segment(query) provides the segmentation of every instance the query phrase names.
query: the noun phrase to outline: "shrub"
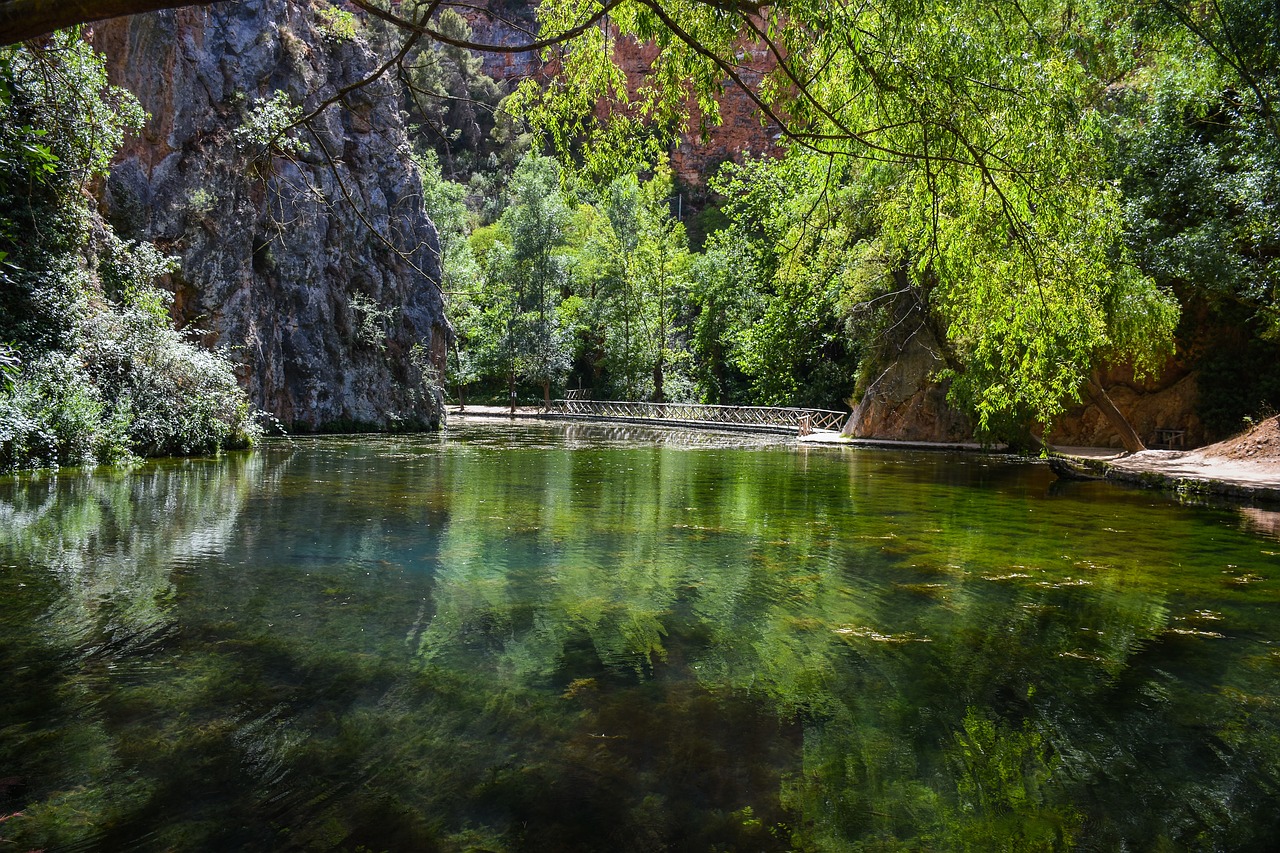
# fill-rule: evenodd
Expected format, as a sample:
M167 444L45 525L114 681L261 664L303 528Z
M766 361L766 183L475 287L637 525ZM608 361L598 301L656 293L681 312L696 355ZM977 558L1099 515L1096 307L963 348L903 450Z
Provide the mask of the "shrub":
M317 19L317 25L323 37L328 40L337 42L352 41L357 37L359 29L359 21L352 12L335 7L325 1L315 7Z
M103 173L127 129L139 125L143 113L129 94L108 85L100 58L75 34L54 35L47 45L0 49L0 285L0 376L0 470L126 461L138 454L206 453L247 443L258 434L247 398L238 387L229 362L188 342L169 325L169 295L153 282L173 270L176 262L150 245L119 240L94 214L85 187ZM278 114L288 103L272 102Z
M141 455L166 455L216 452L221 447L245 446L260 434L247 399L237 383L229 361L220 355L196 347L142 306L105 310L89 318L83 326L82 351L89 375L105 399L115 400L128 416L128 448Z
M58 467L64 465L93 464L98 461L117 461L106 457L126 455L118 420L110 417L101 395L79 363L69 355L55 352L45 355L24 369L8 391L0 392L0 468L7 470L22 467Z

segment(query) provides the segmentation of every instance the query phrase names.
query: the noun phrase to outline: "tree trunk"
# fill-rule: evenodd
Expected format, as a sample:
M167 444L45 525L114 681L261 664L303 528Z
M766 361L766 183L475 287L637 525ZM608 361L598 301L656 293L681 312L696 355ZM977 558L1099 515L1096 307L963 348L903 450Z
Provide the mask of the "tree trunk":
M509 374L509 395L510 413L513 417L516 412L516 401L515 380L514 371Z
M664 391L664 376L663 361L660 359L655 363L653 371L654 389L653 402L660 404L665 402Z
M1132 426L1114 404L1099 381L1098 377L1095 375L1090 377L1086 385L1086 395L1106 418L1108 422L1118 433L1125 450L1132 453L1142 451L1147 449Z
M542 383L544 391L544 411L549 411L550 407L550 379L544 379Z
M466 383L460 380L457 385L459 400L459 411L465 411L465 389ZM455 336L454 343L455 358L458 368L458 374L460 378L463 374L463 371L457 339ZM446 354L445 365L447 370L447 356Z
M78 24L169 8L209 5L216 0L9 0L0 3L0 46L5 46L36 38Z

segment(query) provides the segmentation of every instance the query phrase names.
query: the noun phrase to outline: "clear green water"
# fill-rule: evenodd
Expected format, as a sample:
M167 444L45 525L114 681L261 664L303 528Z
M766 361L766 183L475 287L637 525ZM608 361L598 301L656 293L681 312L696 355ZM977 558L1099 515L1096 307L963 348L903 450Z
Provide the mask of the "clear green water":
M213 461L161 462L130 473L0 480L0 850L1153 850L1268 849L1280 828L1280 542L1261 531L1274 518L1258 512L1180 506L1155 493L1056 483L1044 466L975 457L814 448L698 434L502 423L458 424L442 437L307 440Z

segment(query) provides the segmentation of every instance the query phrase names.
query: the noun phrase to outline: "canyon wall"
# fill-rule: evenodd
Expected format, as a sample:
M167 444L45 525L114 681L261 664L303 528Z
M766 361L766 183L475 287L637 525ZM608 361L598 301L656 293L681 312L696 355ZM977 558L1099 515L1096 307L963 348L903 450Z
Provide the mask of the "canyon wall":
M971 419L947 402L947 386L936 379L945 365L935 340L926 332L919 333L891 357L860 398L842 432L851 437L917 441L959 442L973 440ZM1177 447L1196 447L1224 436L1210 434L1197 414L1198 374L1172 358L1157 377L1137 380L1128 366L1115 367L1100 378L1110 397L1148 447L1162 447L1163 430L1181 431ZM1121 438L1095 404L1084 403L1069 407L1054 424L1048 438L1051 445L1122 448Z
M368 76L379 62L364 43L325 15L329 6L298 0L244 0L142 15L96 25L93 44L106 55L112 82L133 91L151 116L146 128L122 150L101 193L101 208L122 238L151 240L181 263L169 280L177 323L232 355L241 382L256 405L296 430L412 427L439 424L442 408L437 383L452 332L443 313L437 232L422 209L421 189L392 84L382 80L355 89L301 130L271 148L245 134L246 122L265 118L261 103L282 96L309 111L339 90Z
M727 80L719 101L721 124L700 128L701 118L696 104L691 98L689 128L678 134L669 151L673 173L683 185L701 191L723 161L740 161L758 155L778 156L781 152L779 127L766 121L746 93ZM472 29L475 42L496 45L518 45L529 40L528 32L536 31L536 0L523 3L490 0L461 11ZM522 79L542 77L548 70L536 52L495 52L482 55L484 73L504 84L510 92ZM631 96L635 97L660 49L652 42L643 43L629 37L619 38L615 28L612 42L614 59L627 77ZM739 69L744 81L755 87L774 66L767 53L756 46L751 53L760 57L759 61Z

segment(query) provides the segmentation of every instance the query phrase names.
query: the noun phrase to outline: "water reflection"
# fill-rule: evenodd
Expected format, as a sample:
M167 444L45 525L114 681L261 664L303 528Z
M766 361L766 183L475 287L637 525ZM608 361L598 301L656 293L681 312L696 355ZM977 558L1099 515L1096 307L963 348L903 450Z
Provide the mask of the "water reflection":
M1278 820L1269 805L1279 766L1275 548L1243 532L1232 511L1178 507L1150 494L1098 488L1051 493L1046 469L975 457L803 448L775 442L679 440L675 430L497 423L454 424L447 437L308 440L212 462L162 463L129 475L0 481L0 656L13 686L0 701L0 818L0 837L31 849L423 849L468 850L1249 848L1266 844Z
M1253 507L1244 507L1239 510L1245 529L1250 531L1273 539L1280 540L1280 511L1269 510Z

